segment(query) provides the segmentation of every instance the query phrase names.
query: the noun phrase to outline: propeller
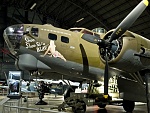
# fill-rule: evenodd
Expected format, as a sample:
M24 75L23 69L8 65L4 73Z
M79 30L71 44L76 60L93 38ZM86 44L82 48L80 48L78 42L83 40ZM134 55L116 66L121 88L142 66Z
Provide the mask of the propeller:
M104 78L104 96L107 96L104 98L109 98L107 97L108 93L108 85L109 73L108 74L109 70L108 61L107 53L108 55L107 50L106 48L105 52L106 50L105 59L106 60L105 65Z
M82 39L83 39L89 42L100 45L105 42L105 44L111 43L113 40L118 39L121 35L125 33L127 29L131 27L131 26L137 19L142 13L148 5L149 4L148 0L144 0L142 1L129 13L126 17L116 28L110 36L110 38L107 42L103 39L101 39L95 36L88 34L84 34L82 35Z
M149 5L148 0L144 0L140 2L127 16L117 27L111 35L109 42L111 42L111 41L116 39L120 37L123 33L125 33L126 30L131 27L131 26L137 19L142 13L148 5L148 3Z
M99 47L99 49L103 48L105 53L105 63L106 61L105 65L104 80L104 97L107 98L108 98L108 67L109 69L108 62L108 54L113 52L113 47L114 47L113 45L117 46L115 40L119 38L120 36L126 32L126 30L130 28L132 24L133 24L146 8L147 7L149 3L148 0L144 0L140 2L126 17L116 28L112 33L111 35L110 33L109 39L105 40L106 39L101 39L95 36L88 34L84 34L82 35L82 39L83 39L91 43L97 44Z

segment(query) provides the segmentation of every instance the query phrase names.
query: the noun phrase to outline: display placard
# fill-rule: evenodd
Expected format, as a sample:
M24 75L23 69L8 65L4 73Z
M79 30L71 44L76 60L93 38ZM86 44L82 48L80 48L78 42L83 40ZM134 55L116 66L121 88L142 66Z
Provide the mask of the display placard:
M20 87L21 83L20 80L21 82L21 71L9 71L8 80L7 82L9 87L8 90L8 97L11 98L16 98L20 97L21 93Z

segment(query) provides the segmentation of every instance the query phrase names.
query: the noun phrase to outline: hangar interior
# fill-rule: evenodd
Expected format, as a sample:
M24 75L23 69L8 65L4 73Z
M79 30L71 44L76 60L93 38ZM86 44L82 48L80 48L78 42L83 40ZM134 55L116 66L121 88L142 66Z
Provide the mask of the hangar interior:
M0 4L0 79L1 81L6 80L6 78L5 74L8 75L10 70L11 71L15 71L17 70L14 65L15 63L15 57L9 52L6 44L4 41L3 36L3 32L5 28L11 25L23 23L26 24L50 24L56 27L67 29L75 27L82 27L91 30L95 28L99 28L100 27L105 29L107 31L116 28L117 26L127 15L141 0L119 0L121 1L113 0L59 0L6 0L2 0ZM150 6L148 6L144 12L142 14L129 29L131 31L141 35L146 38L150 40ZM30 80L35 78L31 76L30 76L28 72L26 71L22 71L22 79L26 80Z
M22 23L45 24L52 24L53 26L62 28L67 29L74 27L83 27L91 30L95 28L101 27L107 30L114 29L123 19L140 1L140 0L127 1L127 0L118 1L114 0L105 0L107 1L100 0L96 0L92 1L88 0L83 0L79 1L75 0L42 0L35 0L37 1L32 0L28 1L29 0L2 0L1 4L0 5L0 37L1 35L0 41L0 45L1 49L0 54L1 61L0 59L1 64L0 79L5 79L3 75L4 73L2 72L6 72L9 70L16 70L13 65L14 65L13 55L11 59L11 57L5 54L8 51L2 52L4 48L7 48L3 38L3 31L6 27L10 25ZM129 30L136 33L141 35L149 39L150 32L148 28L150 28L150 6L148 6L148 7L131 27ZM29 78L27 76L28 73L25 73L27 78L25 79Z

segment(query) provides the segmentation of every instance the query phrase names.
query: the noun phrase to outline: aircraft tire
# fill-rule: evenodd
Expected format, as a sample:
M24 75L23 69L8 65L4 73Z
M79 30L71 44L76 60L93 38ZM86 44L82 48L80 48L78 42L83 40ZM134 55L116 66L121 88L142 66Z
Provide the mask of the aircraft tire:
M127 100L123 100L123 107L126 112L132 112L133 111L135 106L135 102Z

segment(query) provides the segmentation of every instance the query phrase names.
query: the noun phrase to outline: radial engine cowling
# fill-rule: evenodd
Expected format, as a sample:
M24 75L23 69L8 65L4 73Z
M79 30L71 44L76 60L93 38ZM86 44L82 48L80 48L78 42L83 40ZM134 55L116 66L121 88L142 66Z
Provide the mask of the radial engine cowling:
M129 72L135 72L146 68L150 68L150 60L147 58L142 57L133 55L135 54L139 54L148 55L150 56L150 41L147 39L141 36L129 31L126 31L120 38L112 41L112 45L108 48L108 62L111 67L117 68L124 71ZM105 49L100 47L100 57L103 62L105 62ZM104 38L106 41L109 40L110 36L113 31L113 30L106 34ZM144 47L144 51L143 49Z

